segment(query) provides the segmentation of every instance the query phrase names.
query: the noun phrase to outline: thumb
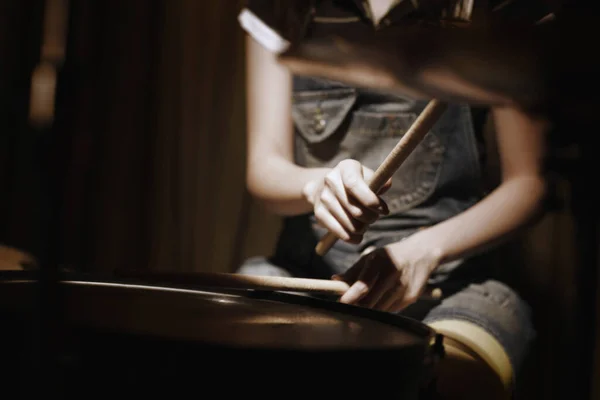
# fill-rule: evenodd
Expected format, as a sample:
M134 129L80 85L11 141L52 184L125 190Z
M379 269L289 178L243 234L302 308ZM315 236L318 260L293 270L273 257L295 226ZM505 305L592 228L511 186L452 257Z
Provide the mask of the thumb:
M362 167L362 171L363 179L368 183L371 181L374 175L374 171L371 169L363 165Z
M372 180L375 174L375 171L374 171L369 168L365 166L362 167L363 178L369 185ZM380 189L376 194L380 195L384 193L389 190L392 184L392 180L390 177Z

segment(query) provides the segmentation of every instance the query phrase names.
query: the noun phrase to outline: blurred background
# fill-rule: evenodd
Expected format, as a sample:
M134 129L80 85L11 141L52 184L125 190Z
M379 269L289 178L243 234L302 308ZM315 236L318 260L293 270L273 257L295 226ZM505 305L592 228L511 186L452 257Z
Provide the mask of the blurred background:
M105 273L128 268L182 272L198 271L231 272L248 256L269 254L281 222L255 205L245 188L245 114L244 37L236 19L243 1L155 0L72 0L68 6L66 54L58 78L55 121L51 130L37 128L28 122L32 74L39 62L45 1L37 0L0 0L0 242L5 249L18 249L35 257L45 246L53 195L65 204L60 222L58 254L62 267L94 273ZM549 213L524 236L498 249L498 259L533 306L539 335L523 386L523 399L600 399L600 350L596 338L600 332L598 277L597 196L590 191L590 172L596 170L588 146L567 140L556 143L550 159L553 183L553 201ZM63 172L58 186L40 171L40 157L49 147L55 150L53 161ZM493 157L488 160L488 175L497 178L497 163ZM494 144L488 141L493 155Z
M201 270L222 272L231 270L244 257L269 250L278 226L277 220L255 208L245 190L245 105L243 36L237 21L240 1L209 2L169 0L109 1L76 0L71 2L66 57L59 78L54 136L60 141L60 154L67 170L64 183L64 201L68 204L64 221L62 260L65 265L79 270L102 271L130 267L180 271ZM5 243L35 253L46 233L36 230L36 222L47 205L44 199L44 183L36 173L34 146L42 133L27 126L31 74L39 61L43 2L34 0L2 1L0 12L0 92L2 108L1 176L3 189L0 232ZM248 230L255 230L260 225L260 234L248 235ZM10 174L18 168L19 176Z

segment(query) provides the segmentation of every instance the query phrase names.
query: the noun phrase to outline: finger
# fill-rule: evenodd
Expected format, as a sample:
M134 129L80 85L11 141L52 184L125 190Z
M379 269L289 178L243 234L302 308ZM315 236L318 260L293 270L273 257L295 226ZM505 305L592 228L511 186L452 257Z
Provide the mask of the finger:
M338 200L348 211L350 215L361 215L363 207L356 204L352 204L349 200L347 194L343 181L341 177L341 173L339 169L335 169L324 177L324 181L325 187L328 187L335 195Z
M326 186L321 193L320 202L327 208L330 213L339 223L348 234L349 235L363 235L366 225L355 219L350 216L347 211L339 201L335 194Z
M341 177L346 191L350 193L362 206L375 210L381 207L381 200L369 187L365 181L362 174L363 174L360 164L349 163L344 165L342 170L341 168Z
M407 307L416 302L418 296L408 295L405 291L404 294L398 299L389 307L389 311L392 312L399 312L403 310Z
M309 203L314 205L316 202L316 197L319 192L319 188L323 185L317 180L312 180L307 183L302 189L302 194L303 196Z
M394 304L401 302L404 297L404 294L406 290L406 286L402 285L403 284L398 284L384 296L383 296L373 308L382 311L389 311L394 312Z
M354 214L351 216L360 222L366 225L372 224L375 221L382 215L389 215L389 210L386 205L382 208L376 209L376 210L362 206L353 196L350 196L348 200L349 203L358 207L361 209L361 213Z
M367 183L370 183L372 180L374 175L374 171L371 169L363 165L362 168L362 175L364 179Z
M354 304L358 302L367 292L368 294L369 289L368 285L364 282L359 280L353 283L351 287L344 293L340 299L340 303L350 304Z
M366 207L356 200L353 196L349 196L339 175L334 176L327 176L325 179L325 186L332 192L336 199L347 214L355 221L354 224L359 226L363 229L365 228L365 224L369 224L375 221L381 215L385 213L386 209L384 208L376 210Z
M374 175L374 171L368 168L363 166L363 176L365 181L370 185ZM392 183L392 179L390 177L384 184L377 192L378 195L384 194L386 192L391 188Z
M380 278L378 281L361 300L361 304L368 308L374 308L377 303L379 302L382 297L390 295L398 285L398 279L399 277L396 273L391 275L386 275L385 278Z
M359 302L369 291L371 287L375 285L378 279L379 275L377 269L369 267L366 263L364 268L363 268L359 277L342 296L340 299L340 302L348 304L355 304Z
M320 225L336 236L341 240L354 243L358 240L358 244L362 240L362 236L358 237L354 235L349 234L342 226L339 222L329 211L324 205L319 202L315 209L314 214L317 221Z
M396 301L388 307L391 312L399 312L417 301L419 297L424 290L426 281L426 276L424 275L423 277L419 276L414 276L410 277L404 276L404 283L400 285L405 289L401 296L398 296Z

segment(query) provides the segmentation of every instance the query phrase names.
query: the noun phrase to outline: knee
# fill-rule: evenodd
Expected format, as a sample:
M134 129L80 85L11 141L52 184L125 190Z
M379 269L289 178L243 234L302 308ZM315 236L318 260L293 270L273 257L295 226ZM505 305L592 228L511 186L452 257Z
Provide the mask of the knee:
M514 371L508 354L496 338L477 325L469 322L449 318L429 323L429 326L444 337L444 345L445 355L438 365L437 382L437 390L442 394L444 399L479 399L483 398L494 399L508 399L512 388Z
M480 382L488 382L490 387L494 387L492 375L506 391L511 390L520 365L535 334L531 321L529 307L511 288L499 282L488 281L482 284L475 284L446 299L428 314L424 322L446 337L450 350L448 359L443 363L455 365L452 373L458 374L457 366L467 374L466 378L471 382L474 368L488 377L481 377ZM478 369L473 365L480 365Z
M426 324L445 320L468 322L480 328L500 343L502 347L507 353L514 370L517 371L528 351L530 344L535 337L535 330L532 323L530 308L525 301L521 299L519 295L509 287L497 281L488 281L481 284L473 284L462 291L444 299L442 303L431 311L425 319Z
M461 338L455 339L450 331L437 328L444 336L444 343L445 355L436 367L435 392L440 399L449 400L479 400L483 399L496 400L510 400L511 389L505 375L511 371L499 371L496 365L493 365L482 356L481 345L477 351Z

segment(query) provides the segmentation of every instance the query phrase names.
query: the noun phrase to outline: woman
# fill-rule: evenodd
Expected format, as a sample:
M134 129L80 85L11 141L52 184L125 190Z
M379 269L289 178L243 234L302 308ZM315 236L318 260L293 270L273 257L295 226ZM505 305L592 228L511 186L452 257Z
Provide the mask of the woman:
M445 368L447 379L440 379L438 390L465 398L507 396L533 334L528 307L512 288L496 279L483 251L527 225L540 212L546 188L542 170L545 126L513 108L493 109L502 170L502 183L490 193L483 193L478 146L470 107L452 104L379 195L368 189L369 177L426 106L426 102L384 94L321 79L293 76L276 61L277 52L286 47L286 41L277 35L279 27L270 26L264 1L258 9L249 4L239 18L247 34L248 134L247 183L250 193L273 212L285 217L283 228L273 257L248 259L238 272L244 274L344 279L351 285L340 301L419 318L449 338L447 344L449 359ZM403 9L409 2L320 1L310 11L304 37L330 33L336 29L367 30L399 24L414 11ZM315 244L329 230L340 239L324 257L313 257ZM444 300L431 304L417 301L427 285L443 289ZM465 393L458 375L470 382L469 393ZM457 373L456 363L463 365Z

